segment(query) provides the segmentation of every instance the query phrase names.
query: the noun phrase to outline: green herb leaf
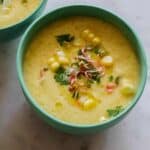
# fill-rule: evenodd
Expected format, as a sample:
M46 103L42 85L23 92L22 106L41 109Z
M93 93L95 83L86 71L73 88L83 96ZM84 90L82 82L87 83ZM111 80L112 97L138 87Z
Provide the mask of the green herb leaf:
M96 48L93 48L93 52L101 57L103 57L107 55L109 53L107 51L98 47L94 47Z
M78 91L74 91L72 96L74 99L78 99L79 97L79 92Z
M95 77L95 81L98 83L100 83L101 79L99 74Z
M86 82L86 86L87 88L91 88L92 83L93 85L93 80L87 80Z
M115 78L115 82L118 86L120 82L120 78L122 77L118 76Z
M109 82L112 82L114 80L114 76L112 75L110 76L109 77Z
M78 50L78 55L82 55L81 49Z
M108 109L107 112L109 116L110 117L114 117L118 115L118 114L124 110L125 109L121 106L117 106L113 109Z
M69 34L64 34L60 35L57 35L56 38L57 40L60 45L61 46L62 46L66 43L71 42L75 39L75 37Z
M94 70L97 71L92 73L91 74L92 77L91 77L93 81L97 81L95 82L100 83L101 79L101 77L98 71Z
M93 50L95 54L99 54L100 53L100 49L98 47L94 47L96 48L93 48Z
M67 71L67 69L66 71L63 67L59 67L58 70L57 70L55 75L54 76L54 80L55 78L56 82L60 83L60 85L68 85L69 83L69 78L68 80L69 76L69 75Z
M29 1L27 0L22 0L22 3L27 3Z
M3 4L4 0L0 0L0 4Z

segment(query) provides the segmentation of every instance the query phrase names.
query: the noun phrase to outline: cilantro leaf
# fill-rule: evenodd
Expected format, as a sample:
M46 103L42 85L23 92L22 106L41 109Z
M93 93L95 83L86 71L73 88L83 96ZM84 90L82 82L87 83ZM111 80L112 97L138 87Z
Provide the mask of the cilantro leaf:
M22 0L22 3L27 3L29 1L27 0Z
M98 73L96 73L92 75L92 80L98 82L96 83L100 83L101 79L100 74Z
M93 50L95 54L99 54L100 53L100 49L98 47L94 47L96 48L93 48Z
M117 106L113 109L108 109L107 112L109 116L110 117L114 117L118 115L118 114L124 110L125 109L121 106Z
M59 67L54 76L54 78L56 81L57 82L61 84L59 85L68 85L69 83L69 75L67 71L62 67Z
M79 49L77 54L80 55L82 55L81 49Z
M61 46L62 46L66 43L71 42L73 41L75 37L69 34L61 34L63 35L58 35L57 34L56 39L60 45Z
M120 78L122 77L118 76L115 78L115 82L118 86L120 82Z
M109 82L112 82L114 80L114 76L112 75L110 76L109 77Z
M107 51L98 47L94 47L93 50L93 52L101 57L105 56L109 53Z
M4 0L0 0L0 4L2 4Z
M74 99L78 99L79 97L79 91L74 91L72 95L72 96Z

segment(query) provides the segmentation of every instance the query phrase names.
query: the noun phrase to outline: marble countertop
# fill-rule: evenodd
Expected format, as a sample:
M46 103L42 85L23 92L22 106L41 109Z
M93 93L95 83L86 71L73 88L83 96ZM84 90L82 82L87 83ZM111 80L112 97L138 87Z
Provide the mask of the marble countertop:
M80 136L76 136L65 134L55 130L40 119L36 115L25 100L17 80L15 61L17 48L17 45L21 37L18 38L6 43L0 43L0 150L136 150L147 149L150 145L150 100L150 80L148 81L144 92L140 100L136 106L126 118L122 122L115 126L103 132L92 135ZM135 29L138 33L142 41L148 57L150 54L150 10L149 12L150 1L148 0L80 0L57 0L53 1L53 2L49 0L45 13L46 12L65 5L78 4L85 4L98 6L107 8L117 13L122 17L126 19Z

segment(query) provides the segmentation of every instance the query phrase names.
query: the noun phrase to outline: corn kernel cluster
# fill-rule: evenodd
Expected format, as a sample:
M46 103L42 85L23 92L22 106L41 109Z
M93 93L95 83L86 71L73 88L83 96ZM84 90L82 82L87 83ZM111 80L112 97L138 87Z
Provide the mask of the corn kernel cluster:
M54 56L48 59L48 64L50 67L52 71L56 71L60 66L61 65L67 65L69 62L68 58L66 57L63 51L58 51L56 54L56 56Z
M100 44L101 42L100 38L94 35L96 34L93 33L88 29L84 30L82 33L82 37L87 41L91 43L92 45L96 46Z

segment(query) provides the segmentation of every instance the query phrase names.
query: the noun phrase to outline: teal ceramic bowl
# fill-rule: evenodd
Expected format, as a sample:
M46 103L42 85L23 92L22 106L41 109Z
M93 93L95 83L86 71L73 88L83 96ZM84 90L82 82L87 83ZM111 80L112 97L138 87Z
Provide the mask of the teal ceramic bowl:
M21 21L13 25L11 25L5 28L0 28L0 41L6 41L11 40L11 39L16 37L22 33L31 22L35 19L40 16L44 9L46 5L47 1L48 0L42 0L40 4L35 11L25 18L21 20Z
M140 42L136 34L130 26L124 21L119 17L113 13L103 9L89 6L67 6L69 7L64 7L56 10L45 15L45 16L41 17L34 22L26 31L22 39L18 48L17 59L16 61L17 65L17 70L19 81L25 96L27 100L31 105L33 109L37 112L38 115L50 125L64 132L70 133L73 134L82 134L95 133L98 131L103 130L112 126L116 124L121 120L128 114L138 101L144 89L147 76L147 67L145 54ZM39 30L48 24L57 20L72 16L74 16L75 15L89 16L96 17L105 21L113 24L119 28L121 30L131 43L134 48L140 63L140 81L139 86L137 92L130 105L121 113L117 116L103 123L100 123L91 125L87 125L73 124L65 122L51 115L46 112L37 104L35 99L32 97L24 80L23 69L24 54L25 54L27 46Z

